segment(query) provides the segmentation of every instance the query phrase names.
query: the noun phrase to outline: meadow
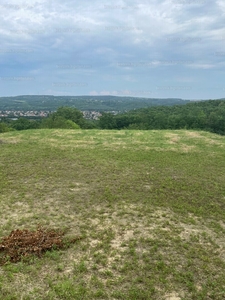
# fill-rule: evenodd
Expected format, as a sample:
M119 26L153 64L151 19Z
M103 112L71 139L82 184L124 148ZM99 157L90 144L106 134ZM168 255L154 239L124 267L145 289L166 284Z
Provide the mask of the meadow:
M78 299L169 300L221 300L225 298L225 137L207 132L180 130L82 130L40 129L8 132L0 135L0 239L15 229L34 229L40 224L45 227L65 230L67 238L79 236L82 238L67 249L49 251L40 259L35 257L15 263L8 262L0 267L0 299L9 300L27 299L44 300Z

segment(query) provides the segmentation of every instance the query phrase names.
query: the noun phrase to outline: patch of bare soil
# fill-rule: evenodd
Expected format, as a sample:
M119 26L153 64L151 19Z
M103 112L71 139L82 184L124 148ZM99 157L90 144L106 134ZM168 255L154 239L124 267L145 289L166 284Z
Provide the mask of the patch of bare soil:
M182 150L183 152L187 152L186 153L191 151L196 148L195 146L191 145L182 144L182 147L179 149Z
M205 138L205 142L211 145L216 145L223 146L224 144L216 140L210 139L209 138Z
M165 300L180 300L181 298L179 296L178 297L176 293L170 293L172 294L167 294L165 298Z
M204 140L204 142L208 143L206 144L218 145L222 145L224 144L215 139L208 138L203 135L202 135L197 132L187 131L185 132L186 136L193 138L200 138Z
M168 133L167 132L166 137L170 139L169 142L169 144L175 144L180 140L180 136L178 134Z
M186 136L191 137L198 138L202 138L204 137L197 132L189 131L187 131L185 132Z
M138 136L139 136L143 135L143 132L139 131L140 132L135 132L135 135Z

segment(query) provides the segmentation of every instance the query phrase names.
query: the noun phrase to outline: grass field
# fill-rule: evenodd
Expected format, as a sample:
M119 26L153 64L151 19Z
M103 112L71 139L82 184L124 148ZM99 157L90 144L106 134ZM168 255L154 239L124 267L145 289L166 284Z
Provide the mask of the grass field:
M0 299L8 300L93 299L113 299L206 300L210 299L225 300L225 137L201 131L136 131L64 130L29 130L5 133L0 135L0 238L9 234L12 230L25 228L34 230L39 223L47 228L65 229L68 237L82 236L82 239L64 250L47 252L42 259L33 257L29 260L16 263L8 263L0 268Z

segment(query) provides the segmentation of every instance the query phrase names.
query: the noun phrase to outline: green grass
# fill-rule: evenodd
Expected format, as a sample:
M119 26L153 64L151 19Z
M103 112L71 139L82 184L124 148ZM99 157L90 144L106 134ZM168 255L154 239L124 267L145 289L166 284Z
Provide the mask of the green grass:
M206 300L211 299L220 300L225 299L225 150L225 137L201 131L136 131L64 130L30 130L26 131L4 133L0 135L0 238L17 228L35 229L38 224L54 228L67 229L67 236L82 236L81 240L65 250L47 252L42 259L35 258L15 264L8 263L0 268L0 299L38 299L42 300L69 299L141 299Z

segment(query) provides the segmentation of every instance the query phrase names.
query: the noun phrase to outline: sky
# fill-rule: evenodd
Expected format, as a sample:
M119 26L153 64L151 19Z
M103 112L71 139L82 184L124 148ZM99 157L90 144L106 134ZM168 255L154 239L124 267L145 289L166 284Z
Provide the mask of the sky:
M196 100L225 98L225 0L157 0L101 1L51 0L7 1L1 0L0 7L0 96L35 95L74 95L107 95L155 98L178 98Z

